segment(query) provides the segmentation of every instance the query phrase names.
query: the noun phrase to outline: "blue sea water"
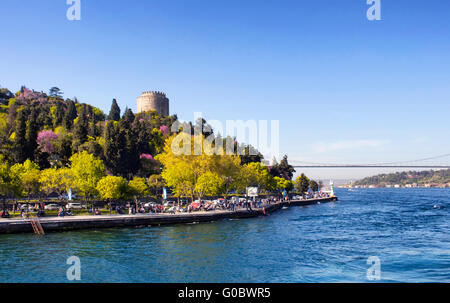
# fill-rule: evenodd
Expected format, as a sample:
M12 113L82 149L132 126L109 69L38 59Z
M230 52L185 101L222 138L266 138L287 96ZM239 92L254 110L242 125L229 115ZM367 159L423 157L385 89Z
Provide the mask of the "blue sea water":
M69 267L65 262L69 256L78 256L81 261L81 282L374 282L367 279L368 257L375 256L380 259L380 282L450 282L450 189L360 189L355 191L338 190L339 202L301 207L294 207L276 212L266 217L237 220L225 220L217 222L156 227L78 231L61 233L53 233L42 236L28 234L0 235L0 282L68 282L66 272Z

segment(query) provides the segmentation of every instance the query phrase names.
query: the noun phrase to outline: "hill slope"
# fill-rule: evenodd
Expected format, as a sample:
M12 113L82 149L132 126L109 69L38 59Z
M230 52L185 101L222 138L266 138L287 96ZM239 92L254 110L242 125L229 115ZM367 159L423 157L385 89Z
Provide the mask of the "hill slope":
M450 186L450 169L446 170L442 170L434 171L433 170L416 172L417 171L402 172L387 174L382 174L365 178L357 181L352 185L361 186L368 186L372 185L381 187L386 186L402 185L400 186L414 185L419 187L430 186L442 186L446 185Z

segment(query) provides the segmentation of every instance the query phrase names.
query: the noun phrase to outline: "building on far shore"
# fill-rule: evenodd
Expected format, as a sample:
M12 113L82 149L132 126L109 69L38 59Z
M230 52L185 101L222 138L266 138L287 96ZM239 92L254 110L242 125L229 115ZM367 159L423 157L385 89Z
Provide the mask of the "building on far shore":
M159 115L164 116L169 116L169 99L167 98L165 93L157 91L146 91L141 94L137 99L137 113L145 112L150 111L156 111Z

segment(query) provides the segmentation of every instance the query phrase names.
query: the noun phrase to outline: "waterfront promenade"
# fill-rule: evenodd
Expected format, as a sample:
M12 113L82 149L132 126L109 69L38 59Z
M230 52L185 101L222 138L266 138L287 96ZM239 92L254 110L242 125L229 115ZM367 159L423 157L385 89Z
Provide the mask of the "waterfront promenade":
M224 210L204 211L196 211L189 213L185 213L167 214L169 213L153 214L117 215L113 215L56 217L40 218L39 220L45 232L53 232L86 229L115 228L122 227L157 226L167 224L180 224L215 221L223 219L228 219L249 218L267 215L284 207L303 206L320 203L324 203L338 201L337 197L331 197L329 198L323 198L285 201L268 204L263 204L261 208L254 208L250 210L243 208L236 209L235 211ZM30 219L12 218L14 219L0 219L0 234L11 233L29 233L34 231Z

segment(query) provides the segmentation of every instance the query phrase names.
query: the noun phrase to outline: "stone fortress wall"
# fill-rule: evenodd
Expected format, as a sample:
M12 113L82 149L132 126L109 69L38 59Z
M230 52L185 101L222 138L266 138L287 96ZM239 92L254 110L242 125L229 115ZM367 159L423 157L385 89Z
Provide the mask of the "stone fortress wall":
M137 99L137 112L139 113L149 111L154 111L158 112L162 116L169 116L169 99L167 98L165 93L157 91L146 91L141 94Z

